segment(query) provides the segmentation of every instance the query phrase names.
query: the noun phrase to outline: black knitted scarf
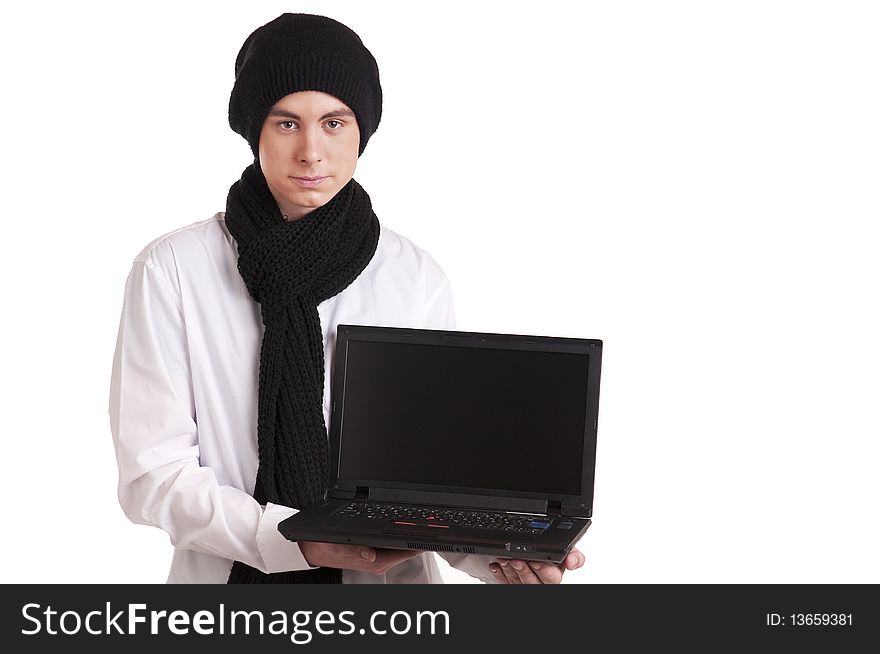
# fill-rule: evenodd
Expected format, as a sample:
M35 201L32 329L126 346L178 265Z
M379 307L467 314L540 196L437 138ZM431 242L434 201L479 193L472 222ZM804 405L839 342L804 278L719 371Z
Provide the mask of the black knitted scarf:
M252 298L260 304L264 329L260 356L257 433L259 462L253 498L262 504L269 502L300 509L323 498L328 482L329 444L323 417L324 355L322 332L316 305L340 292L358 277L376 252L380 227L366 191L353 179L326 204L315 209L301 219L289 221L283 217L257 162L245 169L241 178L231 186L227 200L225 221L239 248L238 268ZM341 570L329 568L266 574L236 560L227 583L341 583Z

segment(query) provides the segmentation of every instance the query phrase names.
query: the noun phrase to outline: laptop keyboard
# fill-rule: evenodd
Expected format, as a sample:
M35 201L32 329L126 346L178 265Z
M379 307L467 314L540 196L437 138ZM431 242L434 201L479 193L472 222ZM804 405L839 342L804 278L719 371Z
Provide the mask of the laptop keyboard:
M522 533L541 533L551 526L551 519L540 516L466 510L429 508L405 505L353 502L342 508L336 515L365 519L374 519L392 522L396 524L441 528L458 527L501 530Z

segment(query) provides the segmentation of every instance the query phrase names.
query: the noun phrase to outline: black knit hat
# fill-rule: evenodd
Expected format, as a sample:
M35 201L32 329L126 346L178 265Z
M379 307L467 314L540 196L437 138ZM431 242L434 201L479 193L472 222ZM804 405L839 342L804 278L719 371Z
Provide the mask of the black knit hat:
M245 137L257 158L260 134L265 119L273 105L286 95L300 91L321 91L337 97L355 113L360 133L359 155L363 152L370 137L378 127L382 109L382 94L376 61L354 31L335 20L318 15L285 13L251 33L242 45L235 63L235 81L229 103L229 123L233 130Z

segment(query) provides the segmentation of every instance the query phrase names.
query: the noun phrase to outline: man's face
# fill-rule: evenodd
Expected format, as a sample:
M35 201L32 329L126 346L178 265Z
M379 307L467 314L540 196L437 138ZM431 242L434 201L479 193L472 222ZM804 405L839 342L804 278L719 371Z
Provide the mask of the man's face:
M259 161L270 190L285 217L290 220L300 219L314 209L327 203L352 179L357 164L360 137L358 124L352 110L334 96L319 91L302 91L285 96L272 107L262 127L259 142Z

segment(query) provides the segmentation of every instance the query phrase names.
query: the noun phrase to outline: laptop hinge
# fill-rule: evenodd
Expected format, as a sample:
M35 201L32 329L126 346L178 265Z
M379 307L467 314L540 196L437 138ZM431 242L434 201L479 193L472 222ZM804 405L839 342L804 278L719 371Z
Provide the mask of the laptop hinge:
M548 500L547 513L548 516L559 516L561 513L561 501L551 501L553 500L549 501Z
M356 486L355 495L354 497L355 501L367 501L369 496L369 487L365 486Z

